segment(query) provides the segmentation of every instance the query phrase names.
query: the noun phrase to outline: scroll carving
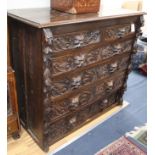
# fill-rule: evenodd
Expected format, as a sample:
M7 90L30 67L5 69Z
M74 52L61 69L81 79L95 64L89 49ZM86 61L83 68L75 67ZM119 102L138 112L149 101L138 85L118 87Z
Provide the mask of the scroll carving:
M65 36L54 36L51 29L45 28L43 31L45 37L43 47L43 88L44 98L43 102L44 106L44 133L45 137L49 137L54 140L55 139L62 136L87 118L96 113L100 110L104 109L103 107L107 105L110 101L105 100L102 104L100 103L98 108L96 107L87 109L87 114L83 113L82 117L77 115L76 119L69 121L69 117L66 121L61 120L57 123L49 124L53 120L67 114L71 111L75 110L81 106L83 106L103 97L103 94L109 94L115 90L119 89L123 84L124 82L121 77L112 81L105 81L99 85L94 85L90 88L83 91L69 98L65 98L65 99L57 103L54 102L53 97L65 94L66 92L71 91L78 88L88 84L102 78L122 69L126 69L126 61L128 61L128 57L118 61L94 67L85 71L83 71L79 74L75 74L71 76L67 76L62 79L56 79L52 76L59 74L69 71L100 61L107 59L114 55L123 53L128 52L132 49L132 41L130 40L123 43L120 43L104 47L101 47L88 52L84 52L78 53L73 56L60 57L57 59L53 59L53 53L58 53L67 50L71 50L77 48L84 47L92 44L99 43L101 39L101 33L99 30L84 32L73 34L69 34ZM70 128L68 128L69 124L66 122L70 123ZM124 75L121 76L124 77Z
M136 23L135 24L135 28L136 38L134 44L133 54L137 52L137 47L138 49L137 42L137 41L139 37L142 33L141 27L144 26L144 16L140 16Z
M112 62L114 63L105 64L92 68L82 72L79 74L73 76L66 76L62 78L64 79L48 81L48 83L52 83L51 86L51 92L52 96L57 96L62 95L68 91L79 88L80 87L88 84L92 82L95 82L96 80L104 78L106 76L111 75L111 74L120 70L122 70L127 69L128 65L127 66L129 58L130 57L126 57L122 58L122 60Z
M102 94L107 95L117 90L123 86L124 80L124 75L122 75L113 80L109 80L101 83L101 84L94 86L93 86L87 90L85 90L69 98L67 98L50 105L51 109L51 110L49 113L49 118L48 116L49 121L53 121L52 120L62 116L70 112L71 111L76 110L80 107L84 105L90 104L91 102L97 100L95 99L100 98L104 95Z
M110 98L109 96L105 96L101 98L93 104L87 106L80 111L80 114L79 112L75 112L75 113L66 117L60 119L60 120L53 123L49 124L49 126L47 130L48 136L48 141L50 144L56 141L55 140L55 139L59 139L61 137L65 134L70 132L79 125L83 123L93 116L104 110L111 105L115 104L120 97L119 94L120 94L119 91L121 90L117 90L117 91L110 95Z
M98 30L91 31L81 32L74 34L69 34L58 36L54 36L51 30L52 29L46 28L45 27L43 33L44 31L45 42L52 46L52 53L57 53L62 51L74 49L87 46L92 44L99 43L101 38L101 32Z
M96 62L104 60L115 55L120 54L131 51L132 47L132 40L131 42L130 40L123 43L113 44L115 45L110 46L102 47L91 51L87 53L82 53L75 56L71 56L63 58L57 59L53 59L53 61L50 61L52 68L52 72L54 75L58 75L62 73L70 71L80 67L86 66L90 64L96 63Z
M131 33L131 25L129 25L131 24L127 25L112 27L106 28L104 31L104 38L106 41L113 40L124 37L125 36Z

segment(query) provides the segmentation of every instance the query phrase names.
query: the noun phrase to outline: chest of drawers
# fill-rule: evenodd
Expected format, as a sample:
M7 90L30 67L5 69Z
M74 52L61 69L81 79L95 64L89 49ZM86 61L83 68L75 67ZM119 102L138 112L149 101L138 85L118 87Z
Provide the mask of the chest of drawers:
M45 8L43 9L11 10L8 14L8 19L10 34L10 43L13 66L16 74L18 99L20 111L20 118L23 125L34 139L44 151L47 151L49 146L102 113L116 105L122 103L122 96L125 90L128 74L130 70L130 61L131 57L134 52L135 44L136 39L140 33L140 28L143 23L143 13L124 10L101 12L97 14L72 15Z

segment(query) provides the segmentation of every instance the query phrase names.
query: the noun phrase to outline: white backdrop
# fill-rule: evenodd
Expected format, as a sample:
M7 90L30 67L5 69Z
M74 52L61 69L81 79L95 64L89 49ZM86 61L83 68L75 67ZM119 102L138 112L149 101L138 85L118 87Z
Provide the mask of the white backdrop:
M50 5L50 0L7 0L7 9L15 9L26 8L30 8L45 7L49 7Z
M28 8L44 7L49 7L50 5L50 0L7 0L7 8L10 9ZM121 7L121 4L125 1L127 0L101 0L101 4L103 8L117 8Z

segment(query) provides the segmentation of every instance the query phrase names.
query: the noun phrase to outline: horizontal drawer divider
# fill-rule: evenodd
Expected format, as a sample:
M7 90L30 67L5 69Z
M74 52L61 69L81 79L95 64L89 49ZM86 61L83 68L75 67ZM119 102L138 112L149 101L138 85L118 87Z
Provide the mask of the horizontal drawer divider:
M116 60L119 60L120 58L130 56L131 52L132 51L128 51L128 52L120 54L117 54L111 57L104 60L102 60L92 64L90 64L86 66L75 69L77 70L72 70L64 73L58 74L60 75L55 75L51 78L52 80L57 79L55 80L62 79L65 77L63 76L69 76L67 75L72 76L76 74L80 74L79 73L88 69L90 69L94 67L98 67L97 66L106 64L112 62Z
M56 53L52 53L52 56L55 60L55 58L60 57L72 55L76 54L81 52L81 50L89 51L94 49L95 48L99 48L101 47L111 45L109 44L119 43L132 39L137 36L134 34L136 33L131 32L130 34L122 38L116 39L117 40L105 41L103 40L98 43L86 46L87 47L75 48L77 49L66 50L65 52L65 50L62 52Z
M97 97L99 98L95 98L94 100L87 104L83 105L82 106L77 108L77 109L63 115L59 117L52 120L51 118L51 123L48 125L50 125L55 122L57 122L57 121L66 117L70 115L74 114L74 113L82 110L86 107L96 103L98 100L101 100L101 97ZM121 91L122 85L121 87L116 89L117 90L112 90L112 92L107 95L108 94L104 94L104 96L102 98L103 100L106 95L108 96L105 98L107 98L115 93L119 91Z
M72 95L80 92L81 91L85 91L87 89L91 89L89 88L93 86L91 85L98 85L103 81L108 82L106 81L111 80L117 78L118 76L122 76L121 75L126 73L127 69L125 70L120 70L119 73L115 73L110 76L111 77L108 76L101 79L95 81L91 83L86 85L74 90L66 91L68 92L64 94L56 97L51 97L51 99L53 102L57 102L63 100L65 98L67 98Z

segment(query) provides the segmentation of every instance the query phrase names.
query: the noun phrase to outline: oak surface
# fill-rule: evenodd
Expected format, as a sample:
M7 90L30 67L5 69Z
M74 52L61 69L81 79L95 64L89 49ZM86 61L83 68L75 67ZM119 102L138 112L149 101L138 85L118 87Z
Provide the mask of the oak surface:
M54 26L73 24L96 21L106 20L110 19L114 19L132 16L137 16L145 14L143 13L145 12L126 10L128 9L120 9L100 10L100 12L98 13L90 13L86 14L74 15L67 13L60 12L49 8L35 8L31 9L27 9L9 10L8 12L8 16L23 22L27 24L31 25L35 27L41 28L45 27Z

